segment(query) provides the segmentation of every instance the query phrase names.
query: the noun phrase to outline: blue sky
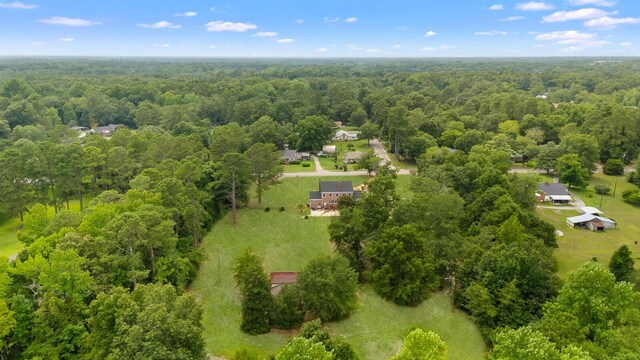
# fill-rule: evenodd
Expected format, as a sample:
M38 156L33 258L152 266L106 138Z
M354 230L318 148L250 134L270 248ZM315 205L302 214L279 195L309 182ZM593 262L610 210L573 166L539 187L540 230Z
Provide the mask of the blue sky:
M367 0L237 0L231 1L149 0L20 0L0 0L0 55L137 56L230 57L477 57L536 56L640 56L640 0L569 0L529 1L439 0L389 1Z

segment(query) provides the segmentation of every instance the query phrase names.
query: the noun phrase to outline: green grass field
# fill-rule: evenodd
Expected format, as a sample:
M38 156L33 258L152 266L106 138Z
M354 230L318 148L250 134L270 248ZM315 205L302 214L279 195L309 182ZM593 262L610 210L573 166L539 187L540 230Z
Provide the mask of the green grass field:
M20 228L20 221L17 217L15 218L7 219L0 223L0 258L7 257L18 253L22 249L23 245L18 241L16 236L17 232Z
M311 218L307 220L293 210L297 204L306 204L308 191L317 188L317 179L312 178L285 179L266 193L262 204L258 206L254 201L249 208L240 211L238 226L232 226L228 216L219 221L203 241L203 246L208 258L202 266L191 290L197 295L204 309L205 338L208 351L214 355L232 356L236 350L246 348L265 356L276 353L294 333L288 332L275 332L258 336L248 336L239 330L241 320L239 295L232 278L232 267L239 254L248 247L264 258L265 271L299 271L312 259L319 255L333 253L327 231L330 218ZM364 359L386 359L396 351L402 337L413 327L418 325L438 332L449 345L451 359L483 359L485 345L478 331L471 320L461 313L452 314L446 295L436 294L430 300L415 308L399 307L381 299L368 287L363 287L360 292L359 308L348 320L328 325L333 334L346 338ZM404 194L411 177L404 176L398 181L399 193ZM356 185L364 181L367 177L348 177ZM270 206L271 212L264 212L264 206ZM281 206L285 206L285 212L276 211Z
M17 234L21 227L20 221L18 217L14 218L8 219L0 222L0 257L8 257L18 253L23 249L23 244L18 241ZM79 211L79 200L69 200L69 207L71 211ZM54 216L54 210L52 206L47 207L49 216ZM85 196L84 201L85 205L89 203L91 199Z
M338 156L338 161L339 165L343 165L343 157L347 152L354 151L366 152L373 149L367 145L367 140L357 140L355 141L336 141L331 143L330 145L336 145L336 149ZM319 157L320 163L324 170L335 171L340 171L335 169L334 158L332 157ZM353 170L353 165L348 165L349 170ZM353 146L351 150L349 150L349 145Z
M605 216L614 219L617 223L617 228L600 232L594 232L584 229L573 229L568 226L565 221L567 217L578 215L575 210L536 209L539 215L564 233L564 237L557 237L558 247L554 252L559 264L559 275L564 278L572 271L576 269L585 262L595 257L602 263L606 265L614 251L624 244L628 245L637 261L640 259L640 245L635 243L640 240L640 209L624 202L621 196L622 191L634 187L622 176L609 176L601 174L596 174L589 180L590 184L587 190L573 189L571 190L585 202L587 206L595 206L605 213ZM600 205L601 197L594 192L593 185L602 184L610 185L612 190L617 179L617 189L615 199L610 194L603 197Z
M310 161L305 161L301 162L301 164L287 164L283 165L283 172L286 173L312 172L316 170L315 162L312 160L308 160ZM303 167L302 164L304 163L311 165L308 167Z

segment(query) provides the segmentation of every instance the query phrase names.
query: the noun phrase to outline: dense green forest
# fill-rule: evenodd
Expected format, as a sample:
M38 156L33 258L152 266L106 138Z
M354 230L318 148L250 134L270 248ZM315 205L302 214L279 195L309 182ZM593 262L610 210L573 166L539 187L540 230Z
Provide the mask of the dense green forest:
M342 201L341 216L333 219L328 230L339 258L318 260L302 273L301 288L273 301L268 293L268 282L256 256L247 252L238 266L238 285L247 300L254 295L260 299L253 309L244 303L243 315L254 317L242 324L248 333L265 333L273 326L297 328L306 314L323 321L343 320L355 307L357 282L371 284L379 296L403 306L416 306L437 289L450 288L456 305L470 313L493 349L491 359L640 359L640 296L634 288L638 283L630 253L617 254L611 271L596 262L585 264L562 284L552 252L556 243L554 227L536 217L534 192L538 185L537 176L509 173L515 162L556 174L561 182L580 189L588 186L588 177L602 166L605 173L622 174L638 159L640 148L640 59L568 59L326 60L286 60L0 59L0 219L19 218L22 225L18 237L25 247L12 262L0 261L0 359L203 359L207 353L202 336L202 309L188 290L204 257L199 245L207 231L229 211L236 223L236 211L255 197L258 201L282 173L279 150L287 148L316 152L333 137L335 121L360 130L365 138L379 138L394 158L416 165L408 198L396 194L396 170L385 165L375 169L361 202ZM355 358L349 347L331 338L312 322L275 358L288 359L294 354L308 352L319 358ZM330 310L313 304L314 278L321 275L351 286L337 290L345 301ZM441 350L443 345L429 333L417 332L409 334L399 358L412 343L424 341ZM91 128L122 123L110 138L71 129L77 126ZM625 200L640 207L640 189L626 192ZM627 179L640 187L640 168ZM69 201L79 201L81 212L69 212Z

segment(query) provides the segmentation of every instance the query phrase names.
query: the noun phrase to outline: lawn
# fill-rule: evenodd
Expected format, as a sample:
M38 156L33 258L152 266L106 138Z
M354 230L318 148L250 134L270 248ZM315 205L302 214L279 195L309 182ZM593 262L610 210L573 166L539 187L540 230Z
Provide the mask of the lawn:
M229 215L219 221L202 242L207 257L191 289L198 297L204 309L205 338L208 351L214 355L232 356L236 350L247 348L263 357L277 352L293 333L275 332L258 336L249 336L240 332L240 298L232 278L232 268L235 260L244 249L251 248L263 258L266 271L299 271L312 259L322 254L332 254L332 248L328 238L327 228L330 218L311 218L306 220L294 210L296 204L306 204L308 191L317 188L317 179L311 178L284 179L267 192L261 205L252 202L250 208L240 210L238 226L231 226ZM437 294L417 308L398 307L381 299L368 287L363 287L360 292L359 309L347 320L329 325L330 332L347 339L364 359L385 359L394 353L403 335L416 325L437 331L450 346L450 359L482 359L485 348L481 336L470 319L461 313L451 314L449 304L445 295ZM410 177L404 176L399 182L399 193L404 193ZM367 177L348 177L356 185L364 181ZM277 211L280 206L285 206L285 212ZM268 212L263 211L266 206L272 209Z
M20 227L20 221L17 217L2 221L0 224L0 258L7 257L19 253L23 246L17 239L16 234Z
M316 169L315 163L312 159L308 161L304 161L299 164L285 164L283 165L284 173L289 173L310 172L314 172ZM308 164L311 166L307 167L303 167L302 164Z
M20 221L18 217L15 218L7 219L0 221L0 257L8 257L17 254L22 250L23 246L17 239L17 233L21 227ZM69 200L70 211L79 211L79 200ZM50 205L47 209L50 216L54 216L54 209ZM89 203L91 199L85 196L84 201L85 205Z
M347 152L354 151L366 152L373 149L367 145L367 140L363 140L349 141L336 141L331 143L330 145L336 145L337 157L339 165L343 165L343 157ZM324 170L335 171L340 171L335 169L334 161L334 157L326 157L322 156L324 157L319 157L321 165ZM349 165L349 170L353 170L353 165ZM349 146L353 146L350 151Z
M564 233L563 237L557 237L558 247L554 253L558 261L559 267L559 275L564 278L583 263L595 257L603 264L607 264L613 252L623 245L627 244L635 256L637 265L640 258L640 247L637 243L640 239L640 209L624 202L621 196L622 191L634 187L621 176L609 176L602 174L595 174L590 180L590 186L587 190L574 189L570 190L586 202L586 206L595 206L605 213L605 216L616 220L618 228L601 232L594 232L583 229L573 229L568 226L565 221L567 217L579 215L575 210L537 209L538 214ZM615 199L612 195L601 197L594 192L593 185L602 184L610 185L612 190L617 179L617 187Z

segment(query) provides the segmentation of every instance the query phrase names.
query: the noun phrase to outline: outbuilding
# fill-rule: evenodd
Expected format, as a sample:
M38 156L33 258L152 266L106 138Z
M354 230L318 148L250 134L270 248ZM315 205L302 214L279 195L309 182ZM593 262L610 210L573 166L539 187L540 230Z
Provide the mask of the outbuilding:
M595 215L589 214L585 214L573 217L570 217L566 219L568 225L573 228L579 227L589 229L593 231L602 231L606 229L614 229L616 226L616 222L611 219Z

